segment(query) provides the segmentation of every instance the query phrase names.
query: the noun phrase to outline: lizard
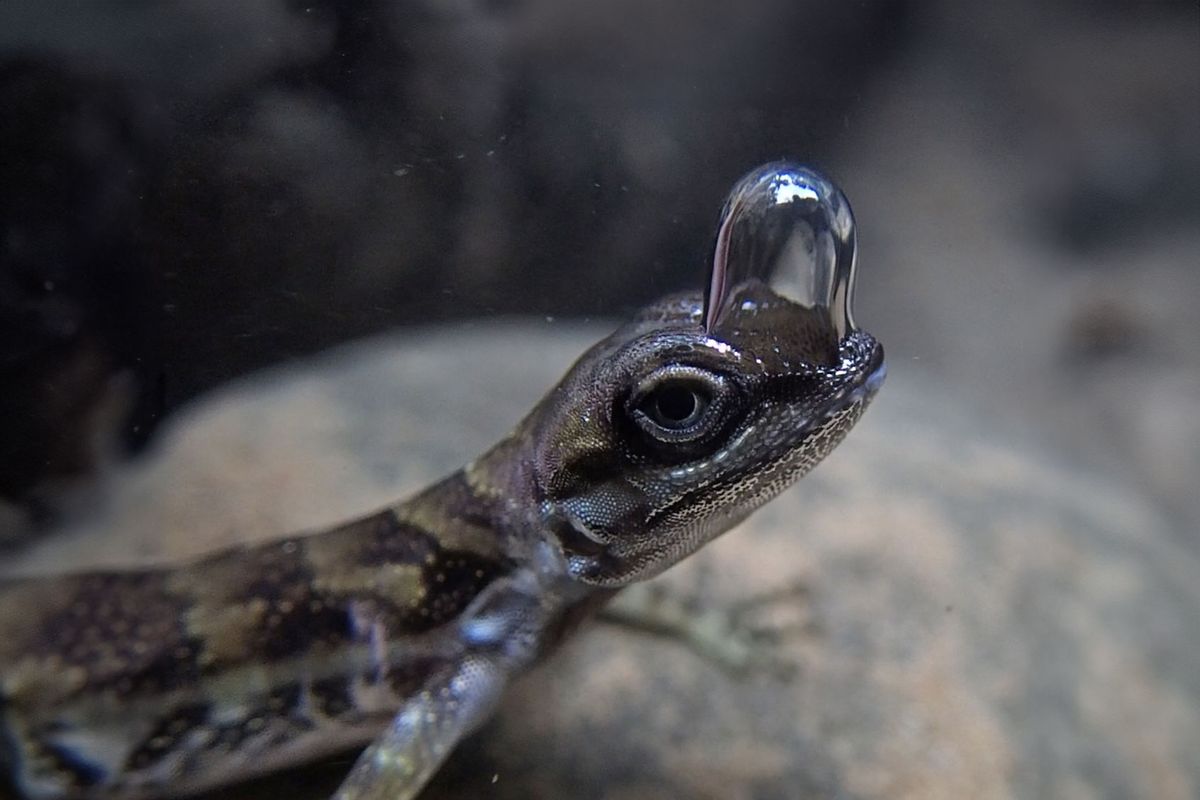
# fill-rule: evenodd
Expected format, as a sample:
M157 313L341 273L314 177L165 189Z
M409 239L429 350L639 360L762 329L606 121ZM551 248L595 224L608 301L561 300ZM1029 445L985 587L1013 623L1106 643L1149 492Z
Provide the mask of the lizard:
M812 170L782 161L754 170L736 184L722 211L707 291L672 295L651 305L585 353L509 435L468 465L407 500L334 528L221 552L181 565L15 579L0 584L0 761L19 796L49 800L135 800L186 795L366 744L335 800L412 800L458 741L488 718L507 682L547 654L622 587L654 576L734 526L825 458L855 424L886 375L882 345L853 323L854 229L849 205L836 186ZM768 278L781 265L797 274L800 297L781 295Z

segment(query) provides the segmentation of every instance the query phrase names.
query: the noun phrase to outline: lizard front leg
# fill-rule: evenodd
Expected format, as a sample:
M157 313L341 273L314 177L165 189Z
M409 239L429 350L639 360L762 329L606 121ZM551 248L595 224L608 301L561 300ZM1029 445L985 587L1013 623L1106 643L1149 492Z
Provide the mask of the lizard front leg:
M487 657L467 656L454 666L428 677L421 688L406 702L385 731L361 754L351 772L334 796L334 800L409 800L415 798L459 740L483 722L491 713L507 680L507 669Z
M419 688L409 695L386 730L363 751L347 778L334 795L334 800L410 800L416 797L457 743L489 718L510 678L528 666L547 647L546 632L558 626L564 609L562 593L539 583L537 570L521 570L488 586L472 603L455 627L454 636L462 648L458 656L426 675Z

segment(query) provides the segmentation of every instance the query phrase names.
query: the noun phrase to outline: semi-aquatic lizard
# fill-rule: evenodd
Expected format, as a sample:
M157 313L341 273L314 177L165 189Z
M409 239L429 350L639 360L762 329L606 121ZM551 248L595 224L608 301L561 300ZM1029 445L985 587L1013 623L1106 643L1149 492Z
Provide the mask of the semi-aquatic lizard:
M0 758L15 790L30 798L135 798L179 796L371 742L336 795L341 800L414 798L456 742L488 716L508 680L555 646L577 621L628 583L653 576L733 526L820 461L853 426L884 377L882 347L850 319L855 237L849 207L837 188L810 170L779 163L756 170L736 185L722 214L708 293L670 297L648 308L584 355L509 436L468 466L403 503L333 529L223 552L184 566L25 579L0 585ZM799 283L792 300L774 292L765 278L780 265Z

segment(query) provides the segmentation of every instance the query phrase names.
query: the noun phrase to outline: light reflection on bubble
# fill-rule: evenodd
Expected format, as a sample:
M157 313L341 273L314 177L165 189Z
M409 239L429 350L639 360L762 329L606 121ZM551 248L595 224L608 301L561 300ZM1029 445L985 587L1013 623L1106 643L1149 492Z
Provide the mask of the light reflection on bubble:
M722 212L715 243L712 268L704 306L705 330L713 333L756 311L753 286L764 284L818 314L827 316L839 339L855 328L851 309L855 275L855 226L849 203L835 184L812 169L786 162L775 162L751 171L734 185Z

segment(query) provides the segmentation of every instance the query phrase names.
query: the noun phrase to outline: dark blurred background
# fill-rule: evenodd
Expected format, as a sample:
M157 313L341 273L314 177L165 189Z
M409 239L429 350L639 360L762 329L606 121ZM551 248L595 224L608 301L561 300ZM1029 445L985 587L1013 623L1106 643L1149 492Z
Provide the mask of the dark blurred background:
M11 537L56 517L65 491L142 448L181 403L236 376L384 329L503 314L616 317L664 291L700 285L720 200L734 179L758 163L788 155L819 166L841 183L859 213L861 270L858 319L887 343L894 370L912 370L1070 458L1116 474L1150 492L1193 546L1200 546L1200 129L1200 10L1195 2L1003 1L985 4L875 0L855 3L580 0L170 2L5 0L0 7L0 526Z

